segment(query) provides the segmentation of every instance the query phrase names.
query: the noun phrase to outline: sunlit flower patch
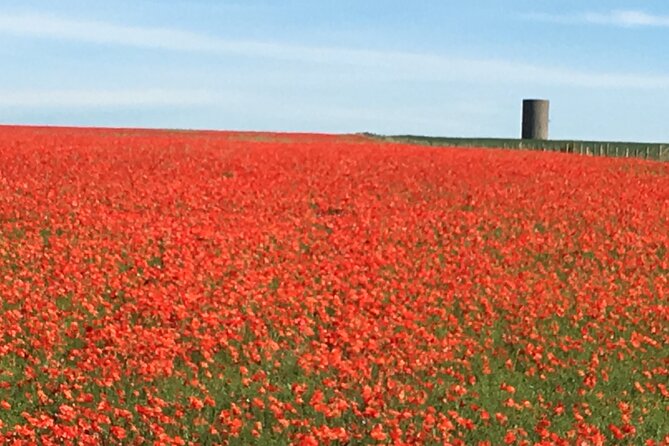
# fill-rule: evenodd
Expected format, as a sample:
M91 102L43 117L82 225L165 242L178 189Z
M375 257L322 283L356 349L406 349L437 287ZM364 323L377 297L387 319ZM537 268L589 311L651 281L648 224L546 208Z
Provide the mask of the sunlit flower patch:
M439 149L381 143L355 136L334 136L2 127L0 133L0 441L7 444L241 444L351 445L355 444L538 445L669 444L669 165L652 162L584 157L564 154L474 149Z

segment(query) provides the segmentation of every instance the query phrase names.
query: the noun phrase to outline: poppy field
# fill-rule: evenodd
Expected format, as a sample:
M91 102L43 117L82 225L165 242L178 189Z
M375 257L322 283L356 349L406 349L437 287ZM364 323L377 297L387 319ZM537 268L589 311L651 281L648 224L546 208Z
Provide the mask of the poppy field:
M649 161L600 158L557 153L484 149L441 149L380 142L360 136L8 127L0 127L0 443L17 445L186 444L405 445L669 445L669 164Z

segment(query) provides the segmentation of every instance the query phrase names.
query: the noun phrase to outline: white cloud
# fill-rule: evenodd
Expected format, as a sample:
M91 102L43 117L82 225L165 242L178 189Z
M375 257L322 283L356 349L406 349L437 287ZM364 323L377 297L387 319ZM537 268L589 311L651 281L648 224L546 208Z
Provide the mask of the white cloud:
M10 108L102 108L125 107L170 106L194 106L209 105L220 103L224 96L210 94L205 91L170 90L154 89L127 90L48 90L0 91L0 106ZM238 99L232 96L233 101Z
M632 28L635 27L669 27L669 16L652 14L636 10L613 10L605 13L593 12L589 12L577 14L548 14L540 13L523 15L526 19L564 24L573 24L577 25L588 24L593 24Z
M587 22L592 23L611 25L625 27L669 27L669 16L655 15L649 14L641 11L627 10L616 10L605 14L591 13L585 14L584 17Z
M574 69L536 65L512 61L493 59L459 58L435 54L297 45L224 39L187 31L165 28L153 28L119 25L96 21L83 21L36 14L14 14L0 13L0 33L23 36L74 41L102 45L126 46L146 49L223 54L324 65L339 70L345 75L355 71L369 79L402 80L460 81L483 83L505 83L539 85L555 85L594 88L669 89L669 76L620 73L592 72ZM628 16L627 20L643 21L648 19ZM548 19L551 17L534 15L534 18ZM593 16L587 20L604 20Z

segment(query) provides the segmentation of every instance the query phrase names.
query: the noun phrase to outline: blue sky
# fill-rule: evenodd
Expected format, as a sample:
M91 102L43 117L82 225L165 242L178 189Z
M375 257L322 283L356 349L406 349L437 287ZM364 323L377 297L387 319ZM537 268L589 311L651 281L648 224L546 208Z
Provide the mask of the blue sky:
M665 48L669 39L669 5L665 1L485 0L479 1L279 0L163 0L61 0L57 1L3 0L0 4L0 114L1 123L293 131L407 133L453 136L518 137L522 98L551 99L551 138L669 141L669 61Z

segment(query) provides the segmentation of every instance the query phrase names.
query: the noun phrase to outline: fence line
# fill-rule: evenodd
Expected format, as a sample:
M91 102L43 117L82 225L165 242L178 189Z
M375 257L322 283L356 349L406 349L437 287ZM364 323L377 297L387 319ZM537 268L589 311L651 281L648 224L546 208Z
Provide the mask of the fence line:
M573 153L591 156L630 157L662 161L669 161L669 144L660 144L617 142L591 141L561 140L496 139L492 138L463 138L429 137L409 135L385 136L366 133L365 135L389 141L423 144L433 146L472 147L482 147L550 151Z

